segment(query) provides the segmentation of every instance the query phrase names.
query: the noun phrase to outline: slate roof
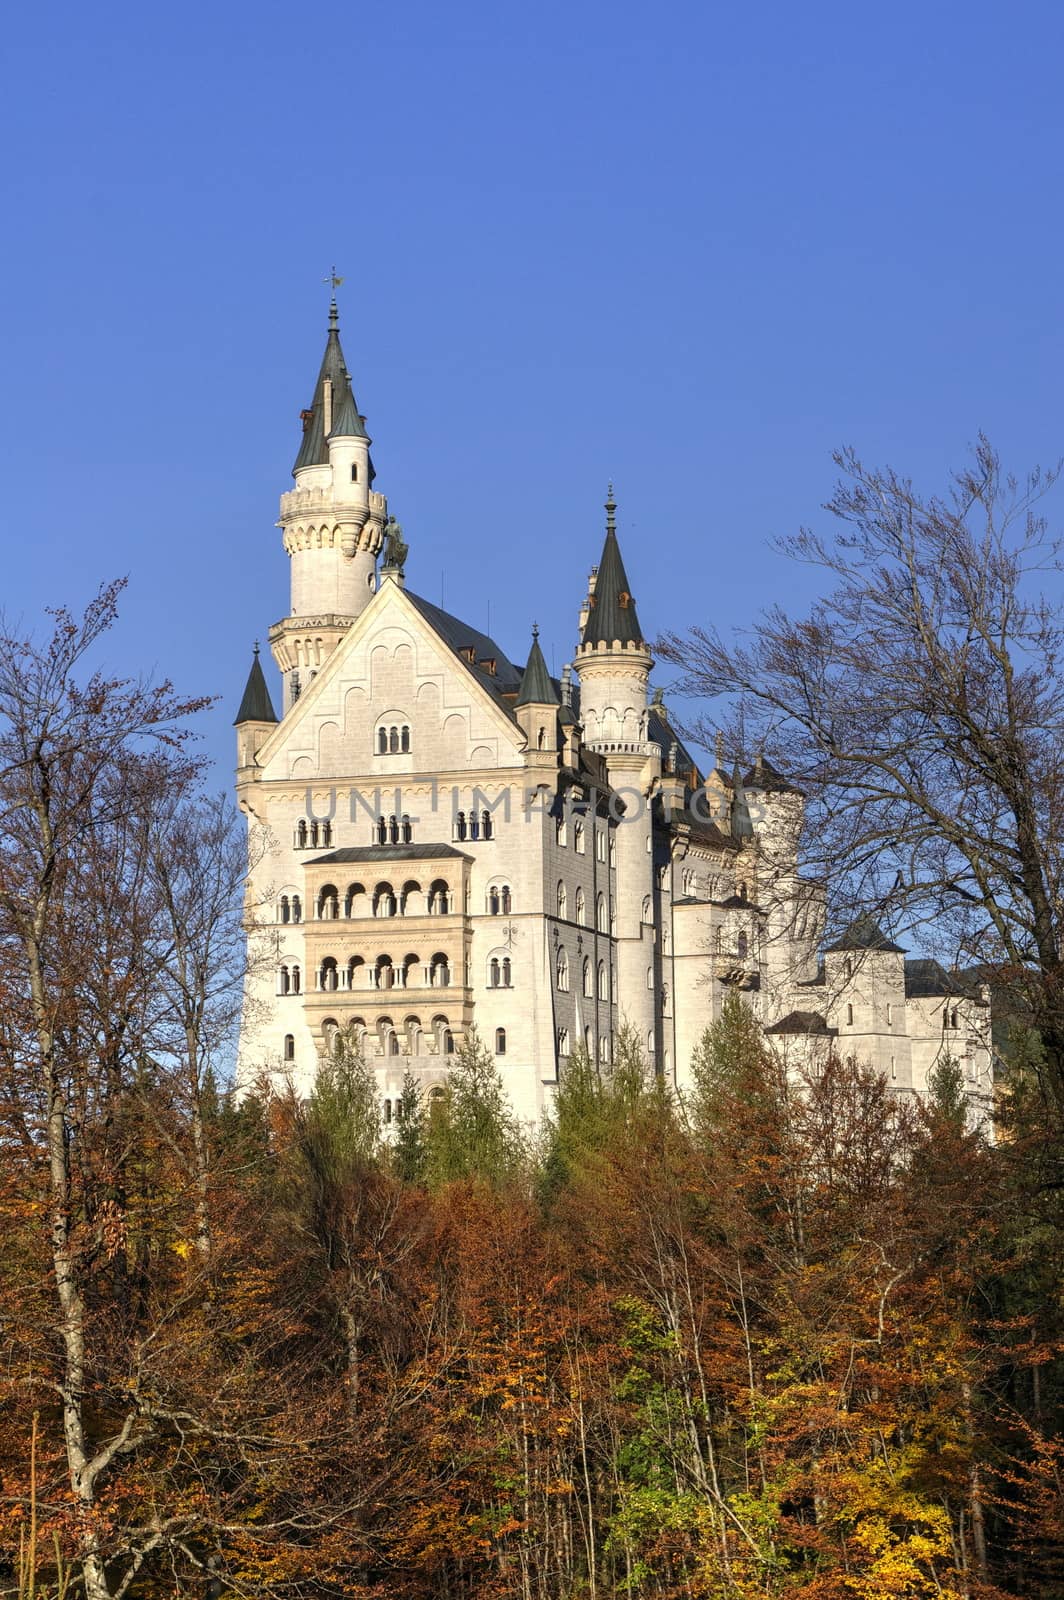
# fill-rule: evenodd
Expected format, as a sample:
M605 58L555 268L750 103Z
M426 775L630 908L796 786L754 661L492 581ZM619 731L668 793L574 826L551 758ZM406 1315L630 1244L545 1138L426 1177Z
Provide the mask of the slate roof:
M743 777L743 785L748 790L756 790L763 793L789 793L801 796L803 791L791 783L765 759L761 756Z
M335 419L343 414L346 426L351 430L351 423L347 408L349 399L355 420L354 437L368 437L352 393L350 380L339 339L337 306L334 299L330 307L327 341L309 412L305 418L303 439L292 472L308 466L327 464L329 458L324 423L324 385L327 378L332 383L332 414Z
M891 953L904 953L904 948L891 941L875 921L872 916L866 913L857 917L844 932L838 941L826 947L828 953L852 951L857 952L873 951Z
M835 1028L829 1027L824 1016L820 1013L796 1010L789 1013L777 1022L765 1028L766 1035L789 1035L800 1034L836 1037L839 1031Z
M949 972L933 959L911 959L904 962L906 996L911 998L956 997L981 1000L979 985L963 974Z
M456 858L472 860L471 856L449 844L418 843L414 844L378 845L359 847L344 847L308 860L305 865L329 865L351 863L372 863L385 862L400 863L411 860L435 860L443 858Z
M274 710L266 681L260 663L258 646L256 644L252 664L238 712L234 722L234 727L249 721L277 723L278 719Z
M504 712L513 720L513 699L505 697L517 695L522 679L522 669L512 663L498 644L489 636L407 589L405 594L431 626L495 700ZM494 676L479 664L486 660L495 660L496 668ZM468 656L472 650L473 660Z
M615 523L616 508L611 487L606 504L607 516L607 532L581 643L593 645L602 642L643 643L635 607L616 536Z
M332 426L329 438L365 437L366 433L363 421L358 412L348 379L346 391L338 408L334 402Z
M532 704L554 706L560 705L560 697L550 677L538 639L538 629L534 629L531 649L521 682L516 701L517 706Z

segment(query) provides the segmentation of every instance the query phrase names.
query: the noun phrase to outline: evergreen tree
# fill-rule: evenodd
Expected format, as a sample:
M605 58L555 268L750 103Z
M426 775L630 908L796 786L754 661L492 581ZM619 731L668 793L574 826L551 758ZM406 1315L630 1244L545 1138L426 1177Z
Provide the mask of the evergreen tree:
M477 1178L498 1186L515 1177L523 1161L523 1142L492 1054L487 1051L475 1028L471 1027L454 1059L442 1103L429 1120L426 1141L426 1172L433 1187L455 1180Z
M426 1156L425 1112L420 1085L408 1070L404 1077L402 1092L396 1107L397 1133L393 1151L394 1168L398 1177L408 1183L417 1183L424 1175Z

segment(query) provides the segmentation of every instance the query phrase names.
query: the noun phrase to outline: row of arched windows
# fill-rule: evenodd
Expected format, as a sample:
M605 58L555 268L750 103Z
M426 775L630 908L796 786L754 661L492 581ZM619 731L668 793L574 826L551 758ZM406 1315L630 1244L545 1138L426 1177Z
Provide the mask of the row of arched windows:
M614 833L603 823L593 828L596 859L604 864L608 856L610 867L616 867L616 841ZM586 835L584 821L574 818L572 825L572 842L576 854L586 854ZM555 831L556 843L562 847L567 847L569 840L569 819L564 811L555 818Z
M302 919L302 911L301 898L297 893L290 896L286 894L281 896L278 907L278 920L283 923L299 923Z
M590 958L584 957L581 968L581 985L583 995L587 998L594 998L596 994L600 1000L608 1000L610 995L609 982L609 970L605 961L599 961L596 970ZM563 945L558 950L556 960L556 981L558 990L562 992L570 992L570 968L568 955Z
M567 1059L571 1056L570 1033L568 1027L560 1027L557 1034L557 1053L560 1058ZM607 1064L610 1059L610 1040L608 1035L601 1035L599 1042L598 1060L602 1064ZM594 1059L594 1040L593 1031L590 1026L585 1026L583 1033L583 1047L589 1059Z
M371 916L377 918L411 915L447 915L453 907L450 887L445 880L437 879L430 884L426 894L417 880L408 880L397 889L388 881L378 882L370 893L363 883L350 883L346 889L342 903L344 918ZM339 920L342 901L336 884L326 883L319 888L315 903L315 915L320 920ZM286 920L283 909L286 896L282 898L282 921Z
M389 845L408 844L413 842L413 829L410 817L406 814L400 815L378 816L375 826L375 842L380 845Z
M294 847L298 849L331 847L333 840L331 820L299 819L295 826Z
M381 725L377 732L377 754L409 753L411 747L410 726L405 724L401 725Z
M450 987L452 980L452 969L445 953L436 951L426 964L415 954L409 954L397 963L387 954L380 955L369 963L359 956L352 956L343 967L333 955L322 958L316 973L317 989L326 992L363 987L374 989L409 988L417 986L419 974L423 987Z
M600 892L596 899L596 927L600 933L611 933L615 932L616 914L615 909L608 906L605 894ZM586 903L584 889L578 885L574 897L574 919L578 926L586 926ZM559 880L556 897L557 915L561 920L568 920L569 899L566 885Z
M355 1049L364 1054L371 1034L364 1018L355 1016L349 1020L346 1030L342 1031L336 1018L326 1018L321 1026L325 1048L335 1056L341 1052L345 1031ZM401 1052L400 1035L392 1018L386 1015L377 1019L374 1032L381 1053L387 1056L398 1056ZM429 1036L437 1054L453 1054L455 1049L453 1032L446 1017L438 1014L431 1019ZM402 1020L402 1035L406 1042L406 1054L415 1055L421 1054L421 1044L426 1035L419 1016L411 1015Z
M481 812L471 811L458 811L454 816L454 838L459 841L491 840L494 836L494 825L491 813L488 809Z

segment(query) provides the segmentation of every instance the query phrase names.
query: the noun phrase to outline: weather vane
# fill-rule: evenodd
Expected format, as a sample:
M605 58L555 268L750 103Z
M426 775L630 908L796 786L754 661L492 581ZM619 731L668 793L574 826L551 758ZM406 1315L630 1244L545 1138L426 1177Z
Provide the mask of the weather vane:
M322 282L331 286L333 290L339 287L343 284L344 280L343 276L337 276L335 269L335 265L333 265L329 275L322 279Z

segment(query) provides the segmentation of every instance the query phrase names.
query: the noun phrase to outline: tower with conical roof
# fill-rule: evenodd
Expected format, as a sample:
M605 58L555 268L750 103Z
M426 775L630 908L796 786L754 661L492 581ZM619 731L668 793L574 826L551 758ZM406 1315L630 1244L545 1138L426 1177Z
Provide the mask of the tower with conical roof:
M558 715L561 705L560 697L550 676L539 642L539 627L533 624L531 648L515 702L515 715L526 736L527 742L526 762L530 765L556 766L558 745Z
M642 634L616 534L616 504L611 483L606 504L606 535L600 562L593 575L580 642L574 659L581 685L580 709L584 743L604 754L646 754L647 690L652 657Z
M574 664L580 678L580 719L583 743L603 758L611 793L610 808L620 819L602 884L609 903L609 924L614 931L615 987L625 1020L632 1024L656 1060L663 1061L661 1019L656 1013L655 995L660 995L660 955L655 946L653 917L646 914L647 891L653 874L651 798L662 771L661 751L648 741L648 683L653 658L642 633L616 534L616 504L611 483L605 504L606 531L601 560L593 576Z
M270 645L285 683L286 711L324 662L373 594L387 511L386 499L372 488L374 474L364 417L359 412L340 341L338 309L334 298L330 306L326 346L310 406L302 413L303 435L293 468L295 487L281 496L279 525L291 564L291 614L270 630Z

